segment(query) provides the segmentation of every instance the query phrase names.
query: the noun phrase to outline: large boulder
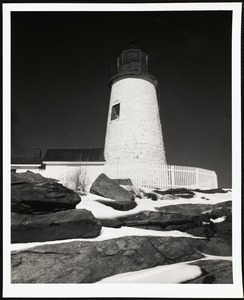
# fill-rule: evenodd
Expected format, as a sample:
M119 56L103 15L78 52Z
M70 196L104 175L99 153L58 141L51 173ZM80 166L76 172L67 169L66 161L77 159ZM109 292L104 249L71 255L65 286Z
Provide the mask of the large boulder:
M13 213L11 215L11 242L14 243L39 242L56 240L78 238L90 238L98 236L100 232L102 226L100 220L95 219L91 212L84 209L77 210L73 209L71 210L41 215L28 215Z
M102 173L97 178L92 185L90 189L90 193L98 195L107 198L113 199L119 201L130 201L134 200L134 195L130 192L123 188L112 180Z
M165 206L155 208L159 211L163 213L187 214L201 214L209 212L210 219L211 218L215 219L219 217L225 216L231 219L232 209L232 201L224 201L226 202L221 202L213 205L211 204L182 204Z
M216 188L214 189L208 189L204 190L200 189L196 189L192 190L200 193L212 194L219 193L227 193L232 190L227 190L220 188Z
M62 185L55 182L43 182L39 183L35 182L28 182L24 183L15 184L11 186L11 208L12 212L28 214L37 214L42 213L53 212L61 210L73 209L82 199L73 191L67 188Z
M137 203L133 201L113 201L99 200L95 200L98 202L105 205L110 207L116 210L123 211L128 211L135 208L137 205Z
M147 226L148 229L155 229L155 226L158 226L162 230L172 230L166 227L171 226L175 225L180 227L178 229L179 231L181 226L183 229L189 228L193 228L197 227L202 226L202 222L209 220L204 215L188 214L167 213L147 211L143 211L136 214L124 216L118 218L120 222L122 222L124 226L137 227L142 227ZM151 225L154 228L150 228ZM181 231L186 231L185 229Z
M195 260L204 257L198 250L194 243L194 239L188 238L160 237L142 237L134 236L94 242L73 242L57 244L49 244L32 248L22 251L12 253L12 283L89 283L96 282L104 278L121 273L136 271L161 265L173 264L179 262Z
M209 210L213 209L213 205L209 204L178 204L176 205L171 205L160 207L156 207L157 210L163 213L167 213L184 214L201 214L204 212L211 211Z
M30 171L25 171L27 172L19 173L11 172L11 185L16 184L24 182L34 182L38 183L45 182L57 182L58 180L52 178L48 178L44 177L40 174L38 173L34 173Z

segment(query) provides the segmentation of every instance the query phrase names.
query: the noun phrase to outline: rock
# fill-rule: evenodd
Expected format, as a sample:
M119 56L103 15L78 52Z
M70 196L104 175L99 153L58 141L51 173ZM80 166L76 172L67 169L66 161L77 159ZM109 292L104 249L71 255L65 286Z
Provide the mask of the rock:
M227 216L225 215L229 213L227 212L223 209L219 208L215 208L211 210L209 214L209 215L211 219L215 219L219 218L223 216Z
M29 182L11 186L11 208L12 212L28 214L32 214L52 212L63 210L71 209L75 208L77 204L81 201L80 197L73 191L67 188L62 185L55 182L51 183L49 182L39 183L33 182Z
M179 196L171 194L168 194L164 195L160 195L160 197L158 197L158 200L175 200L175 199L179 200Z
M212 209L213 209L213 205L209 204L180 204L176 205L172 205L160 207L155 208L162 213L168 213L185 214L200 214L204 212L209 211Z
M99 200L95 200L98 202L107 206L111 207L116 210L125 211L131 210L137 206L136 202L132 201L113 201Z
M227 216L231 217L232 203L232 201L226 201L214 205L210 204L182 204L165 206L161 207L157 207L156 209L161 212L166 213L191 214L201 214L207 212L209 212L210 216L210 218L215 218L223 216Z
M230 200L228 201L220 202L214 205L216 208L223 208L228 211L232 211L232 201Z
M207 239L207 244L204 246L207 250L209 254L216 255L231 255L232 253L232 223L230 222L225 221L218 223L212 223L211 221L209 225L204 225L200 227L190 228L185 228L185 231L182 227L180 231L184 231L195 236L205 236ZM173 229L176 230L176 228Z
M215 236L218 237L224 237L229 239L230 237L231 239L232 233L232 223L227 221L223 221L225 222L216 223L214 224L215 232Z
M38 173L34 173L30 171L25 171L27 172L19 173L11 172L11 184L16 184L25 182L34 182L38 183L45 182L57 182L58 180L50 178L46 178L42 176L42 175Z
M193 198L195 195L196 194L192 191L185 188L180 188L176 189L170 189L165 191L155 190L153 191L161 195L173 195L177 197L185 198L190 199L188 198Z
M215 188L217 189L209 189L205 190L199 189L194 189L193 191L201 193L211 194L220 193L227 193L232 190L224 190L220 188Z
M140 189L134 186L128 185L121 185L121 187L122 187L128 191L132 193L138 198L142 198L143 196L143 191Z
M154 201L158 200L158 198L159 198L157 194L152 192L146 192L148 193L144 193L144 196L147 198L149 198L153 200Z
M149 192L142 188L143 187L138 188L134 186L126 185L120 185L128 191L134 194L137 198L141 199L144 198L148 198L156 201L163 198L163 196L158 194L155 192Z
M190 280L184 283L192 283L219 284L229 284L233 283L232 268L232 263L231 261L223 260L201 260L190 264L191 265L196 265L200 267L202 271L202 275L199 277L192 280Z
M214 206L213 208L210 212L210 218L215 219L225 216L227 221L231 222L232 220L232 205L231 201L227 201L227 202L220 203Z
M133 184L131 180L132 179L111 179L112 181L118 185L126 185L133 186Z
M97 178L92 185L90 189L90 192L97 195L119 201L130 201L134 200L134 195L114 182L104 174L102 172Z
M100 232L102 226L100 221L94 218L91 212L84 209L70 210L59 212L42 215L28 215L12 213L11 216L11 242L14 243L39 242L65 239L80 238L90 238L98 236Z
M103 227L106 227L119 228L123 225L123 223L116 219L100 219L101 222Z
M202 226L202 222L205 220L205 216L190 214L183 214L165 213L148 211L144 211L137 214L120 217L118 219L126 226L141 227L146 226L151 229L150 226L160 226L161 230L174 230L176 229L168 228L169 226L178 225L178 231L181 227L185 229L188 228L193 228L197 227Z
M204 254L220 256L231 256L232 254L232 243L231 239L225 238L215 237L211 237L210 240L202 239L194 239L194 243L198 249L200 251Z
M224 239L229 243L229 239L231 238L231 232L232 228L231 219L231 201L227 201L213 205L207 204L190 204L174 205L157 208L160 212L164 213L173 214L181 214L186 215L188 214L201 216L203 217L202 222L209 222L209 225L205 225L195 224L199 226L191 226L195 223L176 224L172 224L166 227L164 230L178 230L189 233L196 236L204 236L208 238L216 237L220 237ZM225 216L226 217L225 221L218 223L213 223L208 219L214 219Z
M78 241L66 243L54 244L48 244L17 252L12 252L12 283L91 283L96 282L104 278L121 273L136 271L157 266L198 259L203 257L193 242L194 239L188 238L160 237L142 237L134 236L93 242L85 241Z

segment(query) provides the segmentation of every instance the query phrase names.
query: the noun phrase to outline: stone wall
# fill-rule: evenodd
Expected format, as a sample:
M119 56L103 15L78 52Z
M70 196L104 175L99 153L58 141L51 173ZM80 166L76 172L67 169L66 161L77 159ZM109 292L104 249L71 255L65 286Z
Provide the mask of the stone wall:
M159 113L157 97L155 86L147 80L139 78L126 78L120 80L113 84L111 91L111 95L108 115L107 128L105 143L105 152L104 152L106 163L112 164L121 163L143 163L166 164L166 161ZM120 105L119 119L111 120L112 107L119 103Z

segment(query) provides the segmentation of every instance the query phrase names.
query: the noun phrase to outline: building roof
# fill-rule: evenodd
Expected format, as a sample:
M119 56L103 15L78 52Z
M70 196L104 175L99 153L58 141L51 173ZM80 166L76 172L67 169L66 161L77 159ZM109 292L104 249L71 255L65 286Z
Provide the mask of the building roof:
M102 148L84 148L86 149L78 148L48 148L43 159L44 162L49 162L53 161L60 162L73 162L78 161L87 162L85 161L96 162L105 161L104 158L104 153L103 155L104 149Z
M41 165L43 160L42 158L30 157L11 157L11 164L14 165L20 165L18 164L25 165L37 165L37 164Z

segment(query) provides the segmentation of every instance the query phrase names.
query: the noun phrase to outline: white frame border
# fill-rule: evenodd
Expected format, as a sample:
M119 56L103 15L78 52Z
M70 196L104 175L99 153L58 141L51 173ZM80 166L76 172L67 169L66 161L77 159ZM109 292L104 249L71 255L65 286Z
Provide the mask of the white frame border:
M3 172L4 176L3 193L3 285L3 297L92 297L169 297L177 297L234 298L243 297L242 287L241 257L241 75L241 44L240 40L241 34L241 19L242 3L238 2L214 3L161 3L115 4L101 4L49 3L43 4L35 3L3 4L3 145ZM233 275L234 284L212 285L201 285L193 284L189 285L161 284L110 284L97 285L87 284L78 285L74 284L59 284L57 289L57 284L11 284L10 277L10 181L10 139L11 135L10 126L10 36L10 15L12 11L107 11L173 11L230 10L233 12L232 45L232 142L233 206L233 239Z

